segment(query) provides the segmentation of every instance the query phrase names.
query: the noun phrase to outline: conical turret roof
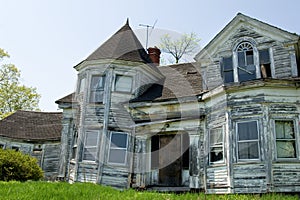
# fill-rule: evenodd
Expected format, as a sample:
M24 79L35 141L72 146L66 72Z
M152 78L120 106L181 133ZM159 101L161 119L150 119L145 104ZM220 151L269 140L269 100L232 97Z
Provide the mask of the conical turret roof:
M151 63L151 60L143 47L138 39L129 25L129 22L127 18L126 24L122 27L104 43L89 56L87 57L86 61L96 60L103 59L114 59L130 61L147 63Z

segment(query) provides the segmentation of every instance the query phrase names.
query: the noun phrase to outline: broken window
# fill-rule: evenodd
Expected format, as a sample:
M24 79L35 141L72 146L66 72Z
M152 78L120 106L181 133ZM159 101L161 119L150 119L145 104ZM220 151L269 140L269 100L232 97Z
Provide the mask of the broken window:
M265 50L260 50L259 53L259 59L260 63L261 75L263 78L268 78L272 77L271 68L271 63L269 51L268 49L263 49Z
M131 76L117 75L116 74L115 85L115 91L120 92L126 92L130 93L132 90L132 82L133 80Z
M238 45L237 50L238 64L237 69L239 82L251 80L256 79L256 67L254 64L254 53L252 44L249 42L243 42Z
M99 131L95 130L89 130L91 131L86 131L86 133L84 145L83 156L83 160L90 161L96 161L97 149L98 143Z
M234 82L234 78L232 56L228 57L224 57L221 61L221 64L222 72L224 83L227 83Z
M296 142L295 133L294 124L292 120L288 121L280 120L276 120L275 122L276 142L277 158L296 158Z
M257 121L249 121L247 122L241 122L237 123L237 137L238 155L238 159L240 160L253 159L259 159L259 142Z
M127 155L128 137L127 133L117 132L111 132L110 145L108 162L110 163L119 164L126 164Z
M17 151L19 151L20 148L17 146L12 146L11 149Z
M223 129L221 128L217 128L210 130L209 135L209 146L210 151L209 158L210 163L223 162L224 158L223 145Z
M95 75L91 77L90 94L90 102L93 103L102 103L103 101L104 92L105 80L105 76L103 75Z

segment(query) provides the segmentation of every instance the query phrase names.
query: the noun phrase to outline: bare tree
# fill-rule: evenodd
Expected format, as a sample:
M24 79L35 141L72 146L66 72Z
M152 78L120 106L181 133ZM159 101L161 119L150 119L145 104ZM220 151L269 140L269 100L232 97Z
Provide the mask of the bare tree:
M178 39L172 39L170 35L169 34L165 34L161 39L161 43L160 43L159 47L163 52L171 54L174 58L175 59L175 63L178 63L179 61L183 56L184 55L190 55L194 53L195 53L195 51L199 46L199 42L200 40L195 33L192 33L188 34L184 34Z

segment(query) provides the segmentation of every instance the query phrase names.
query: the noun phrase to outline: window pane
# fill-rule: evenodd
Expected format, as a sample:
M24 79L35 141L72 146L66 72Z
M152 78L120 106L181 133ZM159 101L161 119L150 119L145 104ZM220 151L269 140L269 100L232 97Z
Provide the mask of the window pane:
M259 52L259 56L260 64L270 64L270 59L269 50L267 49L263 50L260 50Z
M258 142L243 142L238 144L238 155L239 159L257 159L259 158L258 147Z
M127 148L127 134L119 133L112 133L111 140L111 147L126 148Z
M223 159L223 148L221 147L212 147L210 151L210 162L215 162L224 160Z
M210 131L210 145L222 145L223 142L222 129L214 129Z
M254 64L253 51L246 51L245 54L246 52L247 65L253 65Z
M91 85L91 89L94 90L99 89L103 89L104 87L104 82L105 84L104 79L105 79L104 77L106 76L102 76L98 75L96 76L92 76Z
M233 70L233 68L232 57L226 57L224 58L223 59L223 71L226 71Z
M116 76L115 89L116 91L125 92L131 92L132 82L132 77L128 76L124 76L118 75Z
M245 53L243 52L238 52L238 66L243 67L246 65L245 58Z
M275 121L275 125L276 137L278 139L294 139L295 137L294 132L294 128L293 121Z
M85 83L85 78L81 78L80 80L79 93L84 91Z
M109 162L114 163L118 163L122 164L127 162L125 162L126 156L126 150L122 149L110 149L109 156Z
M90 94L90 102L93 103L98 103L103 102L103 97L104 91L102 90L94 90L96 91L91 91Z
M255 121L250 121L252 122L248 122L238 123L238 139L239 141L244 140L254 140L258 139L258 137L257 122Z
M85 146L96 146L98 141L98 132L96 131L92 131L94 132L86 132L86 139Z
M276 143L277 153L277 157L280 158L295 158L296 156L295 145L295 141L277 141Z
M84 148L84 151L83 160L87 160L94 161L96 160L96 147L91 147L93 148Z

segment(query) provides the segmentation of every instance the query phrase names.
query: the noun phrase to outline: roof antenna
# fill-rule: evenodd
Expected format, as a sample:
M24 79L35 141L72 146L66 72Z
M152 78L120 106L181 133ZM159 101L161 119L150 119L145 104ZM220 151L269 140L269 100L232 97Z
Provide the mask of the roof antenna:
M156 19L153 25L151 26L152 25L143 24L139 24L139 26L146 27L146 49L147 51L149 36L149 28L151 28L150 36L152 32L152 31L154 28L158 20Z

